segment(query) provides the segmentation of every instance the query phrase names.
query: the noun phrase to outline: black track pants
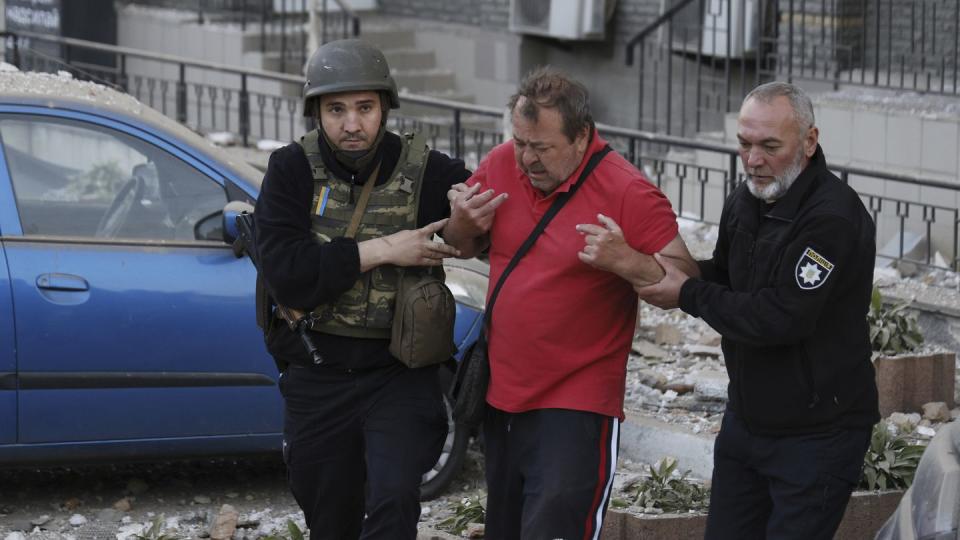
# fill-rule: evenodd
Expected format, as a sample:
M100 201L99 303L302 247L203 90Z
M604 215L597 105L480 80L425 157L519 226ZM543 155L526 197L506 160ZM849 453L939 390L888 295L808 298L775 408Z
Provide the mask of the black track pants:
M488 495L485 532L487 538L501 540L597 540L609 499L617 458L619 439L619 419L593 413L561 409L545 409L513 414L489 408L484 423Z
M446 420L435 367L411 370L397 363L395 367L353 372L323 367L289 367L279 383L285 400L284 453L290 487L305 516L313 540L387 539L414 540L420 513L419 488L421 477L438 459L446 433Z

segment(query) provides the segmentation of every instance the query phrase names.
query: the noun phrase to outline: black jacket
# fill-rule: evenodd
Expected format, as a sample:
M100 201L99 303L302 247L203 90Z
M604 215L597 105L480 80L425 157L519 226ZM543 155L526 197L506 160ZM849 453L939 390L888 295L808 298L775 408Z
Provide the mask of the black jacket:
M681 289L680 308L701 318L722 335L722 347L730 380L728 408L742 418L751 432L769 435L808 433L840 428L868 428L879 419L877 396L866 317L870 301L875 254L875 227L856 192L829 171L819 146L810 163L782 198L770 206L750 194L745 183L740 185L724 204L714 258L700 263L702 278L688 280Z
M310 206L314 187L309 163L301 147L294 143L275 151L271 156L256 205L255 218L262 275L274 299L282 305L308 311L321 304L332 301L351 288L360 275L359 253L356 241L341 236L324 245L315 241L311 232ZM446 194L452 184L465 181L470 175L463 162L436 151L429 151L418 213L418 227L449 217L450 209ZM387 350L388 340L350 338L317 333L314 339L328 366L355 369L371 368L396 363ZM270 330L267 339L268 348L280 367L288 363L309 363L301 343L284 324ZM397 165L401 150L400 137L388 132L378 148L382 162L376 183L381 184L387 181ZM334 158L325 144L320 144L325 165L335 177L348 180L353 177ZM359 173L353 181L360 189L367 176Z

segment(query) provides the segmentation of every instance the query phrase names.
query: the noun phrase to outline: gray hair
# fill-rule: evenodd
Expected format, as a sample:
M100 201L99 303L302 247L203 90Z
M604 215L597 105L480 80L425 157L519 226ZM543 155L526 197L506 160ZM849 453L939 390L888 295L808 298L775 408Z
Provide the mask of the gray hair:
M790 83L778 81L774 81L757 86L744 98L743 104L752 99L768 104L777 98L782 96L787 98L791 105L802 136L815 125L815 117L812 103L809 97L798 87Z
M527 74L521 82L516 93L510 99L507 106L513 112L521 96L526 98L519 111L524 117L534 122L538 120L540 107L557 109L563 121L563 132L571 143L585 128L589 128L589 134L592 134L594 123L590 108L588 91L583 85L558 69L547 66L538 68Z

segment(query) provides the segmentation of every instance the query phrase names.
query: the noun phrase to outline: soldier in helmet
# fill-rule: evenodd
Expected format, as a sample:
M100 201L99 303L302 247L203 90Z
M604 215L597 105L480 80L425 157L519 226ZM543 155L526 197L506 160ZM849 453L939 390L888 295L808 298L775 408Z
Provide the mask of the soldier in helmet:
M271 155L255 211L261 275L274 302L310 314L310 334L323 360L315 364L294 332L276 319L265 326L267 346L281 370L280 389L285 401L284 454L290 487L304 514L313 539L383 538L414 539L419 515L419 486L422 475L437 461L446 432L446 417L435 366L409 370L387 351L399 267L433 267L459 252L432 237L441 232L450 211L446 195L451 186L470 177L462 162L427 148L421 135L395 135L385 129L388 111L399 106L397 90L382 51L358 39L330 42L318 48L309 60L303 96L305 115L315 117L319 127Z

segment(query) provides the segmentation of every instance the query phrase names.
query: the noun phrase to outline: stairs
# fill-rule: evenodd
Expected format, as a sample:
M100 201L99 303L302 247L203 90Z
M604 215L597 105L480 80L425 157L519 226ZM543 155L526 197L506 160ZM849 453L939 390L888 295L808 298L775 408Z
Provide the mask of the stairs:
M470 103L474 102L473 96L461 92L457 86L455 74L452 70L437 65L436 56L433 50L417 48L416 39L416 28L389 24L382 20L377 19L375 14L370 14L361 25L361 38L379 47L386 57L400 91Z

